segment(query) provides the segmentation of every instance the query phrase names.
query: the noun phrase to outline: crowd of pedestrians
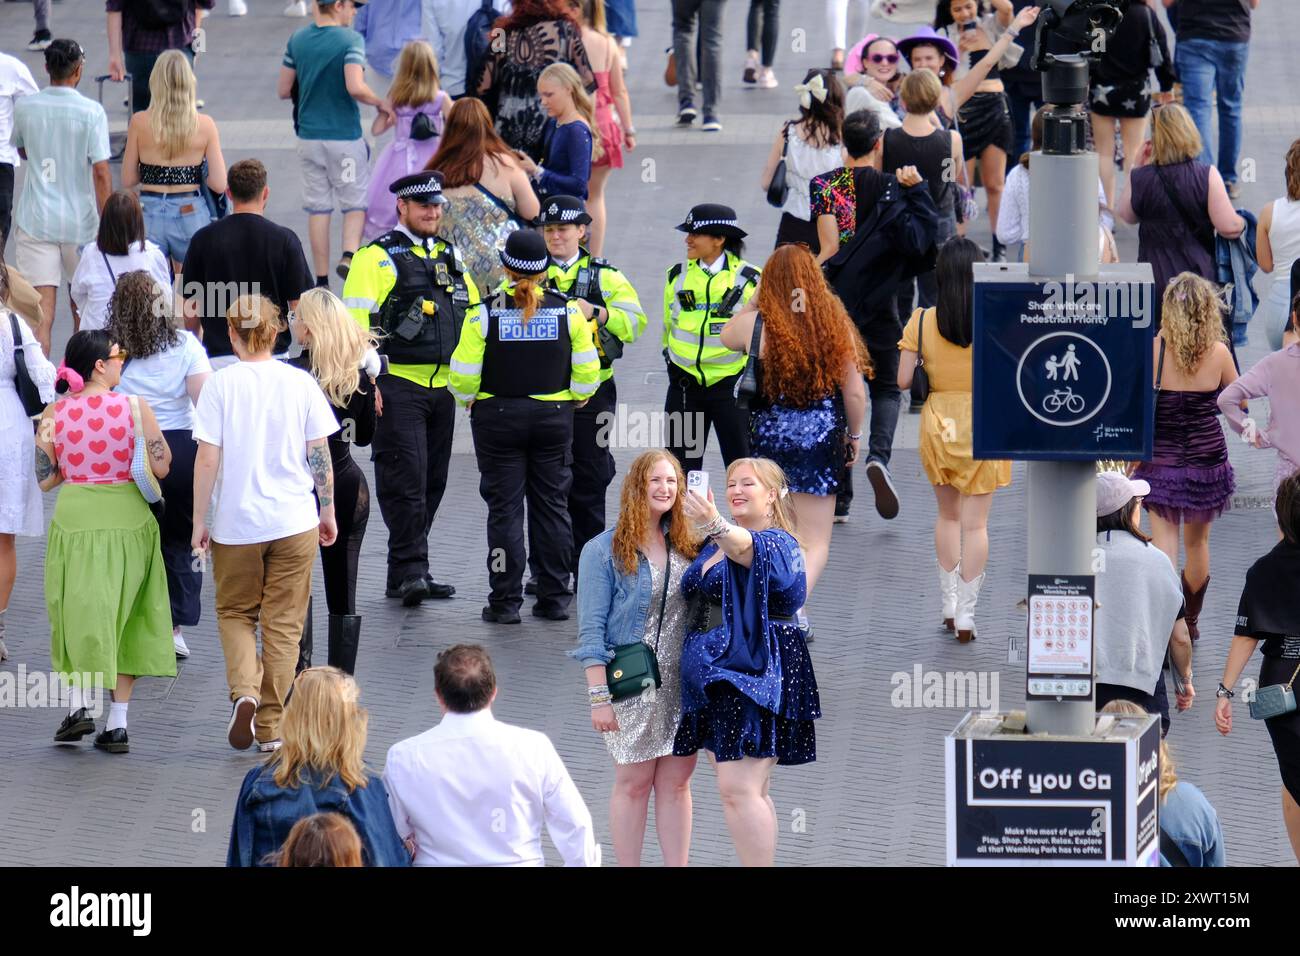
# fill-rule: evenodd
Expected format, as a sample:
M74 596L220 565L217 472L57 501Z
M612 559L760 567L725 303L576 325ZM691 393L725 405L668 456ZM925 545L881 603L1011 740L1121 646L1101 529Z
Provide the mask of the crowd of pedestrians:
M268 172L256 158L226 165L217 122L203 112L192 64L206 0L185 0L166 24L108 0L110 75L134 81L119 191L113 192L105 111L78 92L86 53L71 39L45 42L45 90L12 58L0 59L0 124L12 127L0 168L0 227L7 238L15 162L55 163L59 177L28 176L14 206L15 267L0 272L0 297L15 316L0 325L0 661L7 656L4 615L17 573L14 535L48 535L44 574L54 670L75 676L55 741L71 744L96 731L87 695L111 690L113 706L95 747L128 753L127 710L136 677L174 675L210 577L229 690L228 742L268 754L240 789L228 856L231 865L540 864L543 825L567 864L600 864L590 813L547 737L494 719L497 678L486 650L462 643L439 654L435 677L441 723L390 748L382 776L365 768L366 720L358 685L358 579L372 491L351 447L369 448L387 544L386 595L409 607L456 593L432 576L429 536L446 490L456 404L468 409L487 520L486 623L516 625L529 595L534 617L576 623L592 718L615 764L609 823L619 864L640 863L651 799L665 863L689 862L693 773L700 748L714 755L721 803L741 863L772 864L779 830L769 788L774 767L815 761L819 700L807 603L829 561L833 523L848 519L859 460L882 520L903 508L889 469L900 411L920 411L920 462L934 490L939 620L960 644L974 639L994 491L1011 483L1010 463L972 457L973 266L1020 242L1027 259L1029 153L1042 145L1042 114L1015 82L1039 8L1010 0L894 3L852 44L845 1L827 3L834 43L829 66L805 73L759 182L782 214L772 252L745 258L748 235L732 206L702 201L685 212L683 258L666 269L661 299L666 411L703 423L699 444L644 451L629 467L613 523L604 518L615 462L597 437L599 415L617 408L616 362L648 327L640 294L603 252L609 230L605 192L637 141L625 73L626 11L597 0L514 0L485 47L472 44L480 5L323 1L286 44L276 94L292 103L308 241L267 218ZM1209 531L1236 488L1218 411L1256 447L1276 447L1279 545L1251 570L1215 716L1230 731L1232 687L1261 639L1270 683L1282 682L1296 653L1286 606L1262 584L1287 571L1296 543L1296 311L1288 283L1297 260L1300 139L1286 156L1286 192L1258 216L1257 262L1276 277L1261 313L1276 351L1240 377L1218 281L1215 242L1248 234L1256 218L1233 209L1249 9L1225 20L1217 0L1179 0L1174 52L1151 4L1133 0L1090 90L1091 137L1100 153L1101 258L1114 258L1113 218L1138 226L1139 257L1156 272L1155 456L1132 473L1098 475L1097 542L1112 566L1098 619L1098 708L1129 702L1171 724L1167 672L1178 712L1194 705L1192 655L1209 583ZM721 0L673 0L679 124L693 124L699 74L705 131L719 130ZM753 0L743 83L773 89L779 2ZM1286 824L1300 855L1293 720L1269 722L1284 779ZM319 548L327 608L328 666L313 666L311 575ZM75 330L57 367L49 359L59 286L68 284ZM1208 828L1199 793L1170 770L1160 796ZM994 241L987 252L967 236L978 173ZM1222 861L1222 834L1196 842L1185 827L1174 841L1209 866ZM343 214L338 296L329 290L334 210ZM727 472L711 482L702 461L712 428ZM1217 165L1208 161L1210 88L1219 114ZM1273 419L1260 429L1244 404L1266 396ZM43 527L40 493L60 486L52 522ZM372 160L361 108L373 109L370 138L392 137ZM45 408L28 409L18 392L25 377ZM1187 108L1167 102L1178 79Z

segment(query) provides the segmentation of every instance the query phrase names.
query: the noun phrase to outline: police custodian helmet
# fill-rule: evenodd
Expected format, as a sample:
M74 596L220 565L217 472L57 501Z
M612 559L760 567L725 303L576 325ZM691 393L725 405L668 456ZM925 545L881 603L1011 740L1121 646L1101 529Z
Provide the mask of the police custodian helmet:
M739 227L735 210L729 206L713 203L705 203L694 206L688 214L685 221L677 226L677 230L688 233L697 233L728 238L744 239L748 234Z
M573 224L586 225L592 221L581 199L567 195L553 195L542 206L541 212L536 221L540 226L551 225Z
M538 232L522 229L511 233L506 242L504 250L500 254L500 260L507 268L521 275L535 275L546 272L550 262L550 256L544 239Z

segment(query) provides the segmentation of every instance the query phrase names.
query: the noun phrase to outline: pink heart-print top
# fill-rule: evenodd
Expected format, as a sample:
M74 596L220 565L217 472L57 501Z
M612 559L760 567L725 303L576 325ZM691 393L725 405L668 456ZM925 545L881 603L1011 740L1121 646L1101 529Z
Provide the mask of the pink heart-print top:
M82 484L112 484L132 481L130 468L135 446L134 425L128 396L109 393L82 397L66 397L56 401L54 414L55 432L54 441L57 463L66 482Z

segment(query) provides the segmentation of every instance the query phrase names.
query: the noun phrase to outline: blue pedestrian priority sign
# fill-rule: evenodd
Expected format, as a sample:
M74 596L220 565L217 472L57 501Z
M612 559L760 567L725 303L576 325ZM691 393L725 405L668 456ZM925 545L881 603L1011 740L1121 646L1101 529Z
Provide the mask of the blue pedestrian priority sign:
M975 265L973 387L973 452L976 459L1056 460L1149 459L1152 452L1153 413L1151 272L1148 264L1104 266L1098 278L1046 280L1029 276L1025 265L979 264Z

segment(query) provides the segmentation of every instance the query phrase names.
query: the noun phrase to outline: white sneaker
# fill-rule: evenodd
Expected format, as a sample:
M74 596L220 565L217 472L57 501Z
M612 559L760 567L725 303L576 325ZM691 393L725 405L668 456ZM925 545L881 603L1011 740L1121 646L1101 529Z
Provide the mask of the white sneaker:
M246 3L242 0L229 0L228 16L237 17L245 16L248 12Z
M296 0L296 2L290 4L283 10L283 15L287 17L304 17L308 16L307 6L304 0Z
M280 750L282 745L281 740L275 740L258 743L258 750L263 753L271 753Z
M227 728L228 740L232 747L238 750L245 750L254 742L254 720L258 703L255 698L244 696L235 701Z
M173 632L173 641L175 654L177 658L185 659L190 656L190 652L183 637L182 632L178 629Z
M771 68L764 68L759 75L757 83L758 87L762 89L774 89L778 87L779 83Z

